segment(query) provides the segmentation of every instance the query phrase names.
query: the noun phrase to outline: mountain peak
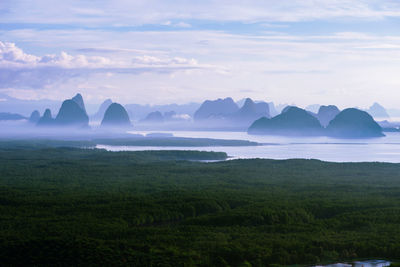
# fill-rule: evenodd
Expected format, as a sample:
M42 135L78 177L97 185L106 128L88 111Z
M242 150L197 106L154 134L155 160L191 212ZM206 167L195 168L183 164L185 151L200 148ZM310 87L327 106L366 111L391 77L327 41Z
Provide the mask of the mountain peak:
M197 111L196 111L194 115L194 119L197 120L207 119L213 117L222 117L233 114L239 110L239 108L236 103L235 103L231 97L228 97L224 99L219 98L216 100L208 100L204 101Z
M51 110L50 109L46 109L43 115L43 118L52 118Z
M58 114L57 115L55 119L56 124L63 126L70 126L87 127L88 125L89 119L84 109L81 108L79 104L75 100L71 99L70 100L66 100L63 102Z
M370 115L376 118L389 118L389 116L386 110L383 106L376 102L373 103L373 104L367 111Z
M38 110L34 110L31 114L29 118L29 122L33 123L37 123L40 119L40 114Z
M305 110L297 107L291 106L286 109L286 111L276 116L271 119L264 117L256 121L252 124L248 130L249 134L283 135L296 135L305 136L322 135L323 128L317 119Z
M103 119L101 123L101 126L112 127L127 127L131 126L131 124L129 116L125 108L121 105L117 103L112 103L107 109L105 112Z
M46 109L42 117L38 120L37 125L38 126L48 126L53 124L54 120L52 117L51 111L50 109Z
M375 122L371 115L364 111L354 108L348 108L339 113L329 124L327 128L328 132L331 136L342 138L356 138L377 137L384 136L382 132L382 128Z
M80 108L86 113L86 111L82 95L79 93L78 93L70 100L72 100L77 103Z
M244 107L248 106L253 105L255 104L253 100L250 98L246 98L243 106Z
M319 109L317 115L316 115L322 126L326 127L332 119L334 119L340 112L340 110L334 105L330 105L326 106L322 105Z

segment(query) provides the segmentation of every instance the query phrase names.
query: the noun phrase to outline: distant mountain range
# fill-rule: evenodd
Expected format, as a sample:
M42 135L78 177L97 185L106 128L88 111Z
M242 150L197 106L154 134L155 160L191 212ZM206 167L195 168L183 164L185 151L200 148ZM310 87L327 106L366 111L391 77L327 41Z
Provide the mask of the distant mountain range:
M73 98L65 100L62 104L56 117L53 119L50 108L46 110L41 118L36 118L40 115L38 111L34 111L31 115L30 120L32 122L37 120L37 126L42 127L64 127L85 129L89 127L89 118L86 112L84 101L82 95L78 93ZM129 116L125 108L121 105L117 103L112 103L111 100L106 100L100 107L97 116L104 112L102 119L101 126L105 128L116 128L131 127L131 122Z
M389 114L380 104L375 103L366 111L354 108L342 110L333 105L324 106L316 104L307 107L308 111L292 105L281 105L275 106L273 102L255 101L249 98L236 102L230 97L222 99L206 100L202 104L192 103L184 105L173 104L152 106L134 104L123 106L108 99L103 102L95 113L89 118L83 96L78 93L73 97L64 101L53 117L51 107L41 106L33 111L29 111L29 117L15 113L5 112L0 112L0 120L21 120L40 127L66 127L78 129L89 129L89 120L101 122L101 128L121 128L132 127L130 114L136 114L135 127L142 126L146 129L167 129L171 128L185 130L224 130L247 131L253 134L269 134L307 136L314 136L323 135L343 138L359 138L383 136L382 131L400 131L393 123L386 121L378 122L386 128L382 129L373 117L386 118ZM4 108L4 102L17 101L14 99L0 100L0 106ZM46 101L38 102L34 103L55 103ZM40 110L46 109L41 117Z
M253 121L261 117L270 117L270 113L269 104L265 102L254 102L252 99L248 98L244 100L242 107L240 107L234 102L232 98L224 98L226 99L206 100L194 114L194 122L200 125L222 128L225 127L232 127L247 128Z
M62 101L56 100L43 99L39 100L27 100L19 99L8 96L4 94L0 94L0 112L5 112L16 113L20 114L25 117L29 117L29 116L35 109L41 113L43 113L47 107L48 108L55 113L61 107ZM96 104L90 104L84 108L90 113L97 109L98 105Z
M375 102L368 110L365 111L369 113L369 114L375 118L386 119L390 117L388 113L384 107L379 104Z
M0 94L0 99L3 101L0 101L0 112L4 112L17 113L27 117L30 115L33 110L37 110L44 113L45 108L48 107L53 110L59 109L61 103L60 101L46 100L24 100L10 97L4 94Z
M63 101L46 99L36 100L27 100L19 99L0 93L0 113L8 113L19 114L24 117L29 117L29 116L33 110L38 110L41 114L48 107L53 113L57 113ZM124 106L133 121L138 121L144 119L150 112L158 111L162 113L174 111L177 115L189 115L191 118L201 105L201 103L189 103L185 104L171 104L159 105L137 104L127 104ZM84 105L88 103L83 103L83 98L76 102L80 102L84 106L80 107L89 115L91 120L96 121L101 121L107 107L112 103L111 98L104 101L105 106L101 107L100 110L98 104L91 103ZM372 116L377 119L386 119L390 117L400 117L400 109L387 109L378 103L374 103L372 106L365 110ZM266 102L269 106L269 113L271 117L281 114L282 109L289 105L285 104L276 105L272 102ZM305 109L314 113L315 113L319 110L320 104L313 104L306 107ZM246 101L246 97L235 103L238 109L243 106ZM260 101L254 100L255 103L263 102L265 101ZM225 111L229 113L229 109Z
M273 117L279 114L280 114L280 109L279 112L275 106L274 102L267 102L258 100L254 100L255 103L267 103L269 107L269 113L271 117ZM244 98L240 100L235 103L240 107L242 107L245 103L248 98Z
M27 118L19 114L13 113L4 112L0 112L0 121L13 120L22 120L27 119Z
M270 117L270 113L269 104L265 102L254 102L251 98L247 98L242 106L237 113L233 114L232 115L234 120L241 122L247 123L248 122L252 122L256 119L257 119L261 117Z
M238 105L234 102L232 98L229 97L224 99L211 100L207 100L203 102L199 108L194 114L194 120L197 121L212 119L224 119L229 116L239 111L239 109Z
M178 104L156 105L126 104L125 107L132 120L139 121L145 119L150 113L155 112L159 112L164 114L170 112L174 112L179 118L179 116L183 117L187 116L192 117L201 104L199 103L190 103L186 104L181 104L183 105Z

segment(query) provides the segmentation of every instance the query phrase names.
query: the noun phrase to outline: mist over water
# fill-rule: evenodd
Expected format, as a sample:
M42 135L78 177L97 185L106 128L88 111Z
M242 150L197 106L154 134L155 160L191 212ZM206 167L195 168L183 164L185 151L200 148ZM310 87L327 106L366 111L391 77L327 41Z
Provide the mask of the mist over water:
M263 144L258 146L174 146L169 145L161 146L115 146L98 144L97 148L106 149L112 151L119 151L124 150L131 151L154 150L192 150L226 152L230 159L246 159L257 158L280 159L290 159L294 158L317 159L325 161L338 162L381 162L400 163L400 132L386 132L386 136L377 138L349 139L338 139L325 136L305 137L261 135L251 135L242 131L178 131L174 130L164 131L156 130L128 131L124 130L118 131L112 131L108 129L102 129L99 125L84 129L36 127L26 121L2 121L0 125L0 137L16 139L40 139L47 138L61 140L89 140L95 138L114 138L123 137L142 138L146 136L150 138L166 138L173 137L222 139L229 140L246 140Z
M176 137L207 138L247 140L264 144L260 146L226 146L204 147L173 147L174 150L187 150L218 151L225 152L233 159L257 158L280 159L302 158L336 162L381 162L400 163L400 133L386 133L385 137L366 139L338 139L326 137L290 137L249 135L244 132L228 132L184 131L180 132L163 132L172 134ZM151 147L147 146L113 146L99 145L96 147L114 151L118 151L125 150L129 151L152 150L170 150L172 147L155 146ZM148 134L153 132L144 132L132 131L131 134Z

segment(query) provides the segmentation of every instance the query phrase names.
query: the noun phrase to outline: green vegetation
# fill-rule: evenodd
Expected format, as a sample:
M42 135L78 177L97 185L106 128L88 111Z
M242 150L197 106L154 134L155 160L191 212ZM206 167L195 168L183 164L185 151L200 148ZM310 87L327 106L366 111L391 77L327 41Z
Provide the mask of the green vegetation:
M0 148L0 261L2 266L91 266L255 266L301 264L309 264L325 261L349 260L357 258L397 258L400 254L400 165L380 163L329 163L313 160L239 160L210 163L179 161L184 158L211 157L213 153L177 151L111 152L100 150L68 148L21 149Z
M94 142L98 144L120 146L181 146L186 147L225 146L255 146L260 144L256 142L247 141L243 140L228 140L222 139L200 138L195 138L173 137L165 137L158 138L147 137L145 138L123 138L95 139Z
M222 146L254 146L261 145L260 143L243 140L229 140L221 139L199 138L168 137L140 137L136 136L132 137L120 137L98 138L89 137L83 138L79 138L76 140L59 140L50 138L46 139L38 139L40 138L23 140L15 139L0 139L0 148L19 148L36 149L46 147L51 147L55 148L60 147L70 147L85 148L94 147L98 145L125 146L147 146L188 147L199 147Z
M68 140L43 139L18 140L17 139L0 139L0 149L33 149L54 148L65 147L86 148L95 147L97 143L90 141Z

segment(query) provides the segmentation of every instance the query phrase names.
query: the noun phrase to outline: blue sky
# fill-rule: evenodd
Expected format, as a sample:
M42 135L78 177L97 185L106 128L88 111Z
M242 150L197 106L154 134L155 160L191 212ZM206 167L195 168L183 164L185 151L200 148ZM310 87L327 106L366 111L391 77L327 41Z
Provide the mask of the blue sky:
M107 98L124 103L183 103L230 96L237 100L246 97L280 103L295 103L301 106L316 103L366 107L377 101L388 107L399 107L397 98L400 94L400 0L335 0L225 1L165 1L160 0L138 1L119 0L113 1L98 0L62 1L39 0L35 1L1 0L0 8L0 93L23 99L66 99L79 91L90 103L98 103Z

